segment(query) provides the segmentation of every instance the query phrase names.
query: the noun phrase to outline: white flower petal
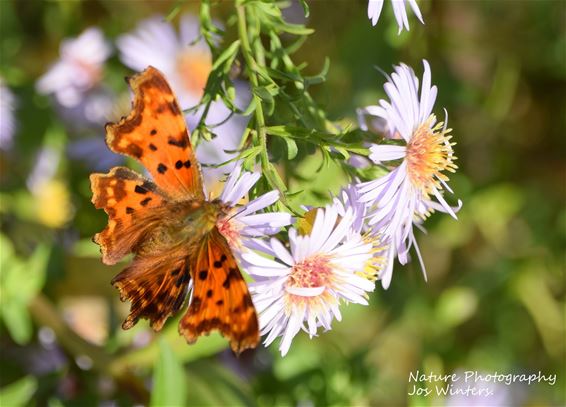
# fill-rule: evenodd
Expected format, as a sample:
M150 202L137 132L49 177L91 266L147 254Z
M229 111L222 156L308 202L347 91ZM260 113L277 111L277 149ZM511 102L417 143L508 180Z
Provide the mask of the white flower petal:
M369 157L373 162L377 164L383 161L388 161L400 159L404 157L406 153L406 146L386 145L372 145L370 148L371 153Z
M284 356L288 353L292 340L297 333L300 329L303 320L302 316L296 315L293 312L291 315L280 345L280 351L282 356Z
M318 287L294 287L288 286L287 288L286 286L286 291L290 294L307 297L313 297L317 296L321 294L325 291L325 287L324 286Z

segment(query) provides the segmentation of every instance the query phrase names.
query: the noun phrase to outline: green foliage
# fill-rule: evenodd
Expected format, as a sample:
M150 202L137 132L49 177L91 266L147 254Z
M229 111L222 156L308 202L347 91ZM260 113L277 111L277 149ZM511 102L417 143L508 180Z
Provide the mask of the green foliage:
M150 406L182 406L186 404L187 393L187 389L184 371L175 354L165 339L160 339L159 344L160 354L154 369L153 376L153 380L154 384L150 402Z
M22 345L29 342L33 333L32 323L27 309L29 301L42 289L45 279L45 274L50 250L44 246L37 247L30 257L25 260L17 256L11 242L4 235L0 235L0 284L2 288L0 292L1 312L2 321L8 329L13 340Z
M32 376L27 376L11 384L0 389L0 405L5 406L13 406L15 407L27 405L37 388L37 379Z

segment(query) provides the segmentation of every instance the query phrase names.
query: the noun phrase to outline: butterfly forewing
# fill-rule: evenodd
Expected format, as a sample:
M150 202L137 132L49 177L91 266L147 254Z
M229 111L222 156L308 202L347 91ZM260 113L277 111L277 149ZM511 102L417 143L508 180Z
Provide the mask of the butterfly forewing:
M106 126L108 146L114 151L134 158L142 163L152 176L156 184L177 200L191 198L203 200L204 196L201 175L190 140L184 117L176 98L161 72L150 66L145 71L128 79L134 94L133 111L117 124L110 124Z

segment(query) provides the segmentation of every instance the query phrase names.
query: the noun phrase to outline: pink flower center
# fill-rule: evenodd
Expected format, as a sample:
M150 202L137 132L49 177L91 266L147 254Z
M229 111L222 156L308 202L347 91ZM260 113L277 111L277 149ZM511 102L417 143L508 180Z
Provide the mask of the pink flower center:
M178 55L177 60L177 70L180 76L186 91L200 98L203 94L206 83L212 67L212 59L210 53L204 50L190 49Z
M421 190L426 195L430 194L433 189L442 189L439 180L447 181L448 177L441 172L445 171L454 172L457 167L454 163L455 158L452 147L454 143L450 143L451 136L448 134L450 130L443 130L443 123L438 123L433 129L432 124L435 118L432 114L414 133L406 149L406 159L409 178L414 186Z
M314 255L293 266L287 284L292 287L307 288L326 286L330 285L331 282L332 270L327 256L319 255Z
M227 216L216 221L216 225L220 233L224 236L228 243L230 247L241 248L242 244L240 231L242 227L238 222L233 219L227 220L230 218Z

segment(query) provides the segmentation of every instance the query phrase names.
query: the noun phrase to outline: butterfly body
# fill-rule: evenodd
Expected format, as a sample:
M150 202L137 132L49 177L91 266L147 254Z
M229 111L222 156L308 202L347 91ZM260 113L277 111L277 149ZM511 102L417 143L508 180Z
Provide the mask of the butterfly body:
M148 226L144 234L144 239L132 251L139 254L166 254L172 247L181 246L185 247L188 254L194 252L193 248L209 234L216 225L219 219L223 218L227 212L224 205L219 201L208 201L189 200L169 203L155 210L146 217L137 221Z
M259 340L257 316L248 290L232 251L217 225L229 213L229 207L219 200L210 201L205 198L200 171L190 141L184 118L174 95L160 72L151 67L131 78L129 82L135 94L132 112L118 123L106 125L107 143L113 151L133 157L146 167L154 180L149 180L126 167L115 167L107 174L92 174L90 178L94 205L105 210L109 217L108 226L93 238L101 247L103 263L115 264L128 253L134 253L134 260L111 281L119 290L122 301L131 301L130 313L122 325L124 329L130 329L141 318L149 319L152 329L160 330L167 319L182 307L191 288L192 292L189 308L179 323L179 331L190 343L216 329L229 338L232 349L236 352L255 347Z

